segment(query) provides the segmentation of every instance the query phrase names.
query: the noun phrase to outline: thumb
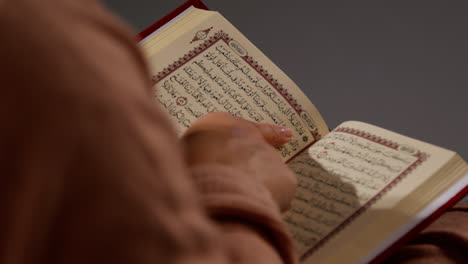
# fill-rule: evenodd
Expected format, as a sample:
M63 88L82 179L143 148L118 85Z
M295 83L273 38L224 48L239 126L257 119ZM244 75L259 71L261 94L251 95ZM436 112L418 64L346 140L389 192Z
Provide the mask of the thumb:
M278 146L282 145L286 143L291 139L292 135L292 131L290 128L276 125L272 124L260 123L253 123L258 129L262 135L265 140L270 144L274 146Z

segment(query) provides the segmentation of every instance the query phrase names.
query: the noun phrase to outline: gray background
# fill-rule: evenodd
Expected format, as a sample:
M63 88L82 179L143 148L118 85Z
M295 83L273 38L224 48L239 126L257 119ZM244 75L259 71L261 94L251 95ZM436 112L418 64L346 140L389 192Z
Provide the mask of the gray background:
M466 101L468 93L468 1L312 1L290 0L275 1L271 0L204 0L210 9L219 11L297 83L317 107L330 127L334 127L347 120L358 120L376 125L456 151L468 161L468 126L467 122L468 105ZM176 0L135 0L131 1L105 0L105 4L134 28L135 32L140 32L184 2Z

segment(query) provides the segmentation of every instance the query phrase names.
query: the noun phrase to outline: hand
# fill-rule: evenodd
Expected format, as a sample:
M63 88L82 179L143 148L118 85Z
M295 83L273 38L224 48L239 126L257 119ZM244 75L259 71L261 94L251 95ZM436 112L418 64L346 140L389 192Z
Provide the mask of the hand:
M281 158L277 150L272 147L286 143L292 137L292 131L288 128L267 124L258 124L224 113L211 113L200 118L184 133L183 140L186 151L186 160L190 166L213 163L229 166L254 177L267 188L282 211L287 210L294 196L297 183L296 177Z

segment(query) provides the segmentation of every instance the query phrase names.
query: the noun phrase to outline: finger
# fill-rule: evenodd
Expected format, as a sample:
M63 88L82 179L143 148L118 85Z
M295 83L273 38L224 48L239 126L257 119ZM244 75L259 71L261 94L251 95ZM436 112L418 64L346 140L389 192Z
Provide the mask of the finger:
M249 127L255 127L260 133L263 138L271 145L275 146L279 146L284 144L288 142L291 138L293 133L291 129L287 127L280 126L272 124L262 123L257 123L241 118L242 117L233 116L227 113L219 113L213 113L204 120L209 120L209 122L213 122L214 119L219 124L230 124L232 128L235 128L236 130L243 131ZM240 129L242 127L245 129Z
M277 146L282 145L286 143L291 139L292 135L292 131L290 128L271 124L261 123L253 123L258 129L266 141L270 144L274 146Z
M192 133L196 131L205 130L218 130L221 128L229 126L232 124L232 119L231 121L232 116L230 114L222 112L215 112L213 113L209 113L204 115L198 119L186 130L184 134L188 134Z
M232 130L233 135L239 136L248 134L251 136L255 136L256 134L253 130L260 132L260 136L266 140L270 144L274 146L282 145L288 142L292 136L292 130L289 128L271 124L251 122L242 118L233 116L227 113L219 112L207 114L198 119L186 132L185 134L200 130L214 130L225 129Z
M252 131L252 127L259 132L260 132L260 136L264 138L269 144L274 146L278 146L282 145L286 143L291 139L292 135L292 131L290 128L276 125L272 124L262 123L257 123L250 121L244 119L240 117L233 116L227 113L222 113L218 112L209 114L199 119L198 125L203 124L204 128L209 124L213 125L214 124L219 127L224 126L230 127L233 131L235 135L241 135L250 134L250 136L254 136L256 133ZM249 134L248 131L251 131Z

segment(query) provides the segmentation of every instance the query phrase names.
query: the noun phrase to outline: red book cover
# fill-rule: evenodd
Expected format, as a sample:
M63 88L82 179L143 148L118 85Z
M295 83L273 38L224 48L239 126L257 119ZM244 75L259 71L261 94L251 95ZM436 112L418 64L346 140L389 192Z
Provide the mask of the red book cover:
M189 0L183 4L167 15L137 35L137 39L138 41L142 40L161 27L167 23L192 6L201 9L209 10L207 6L200 0Z
M464 198L468 193L468 185L461 190L461 191L456 194L448 201L443 205L433 212L430 216L426 218L418 224L411 230L402 237L397 240L394 244L386 249L371 261L372 264L382 262L385 258L389 256L394 252L400 247L402 246L424 229L428 226L439 217L448 209L454 206L458 202Z

